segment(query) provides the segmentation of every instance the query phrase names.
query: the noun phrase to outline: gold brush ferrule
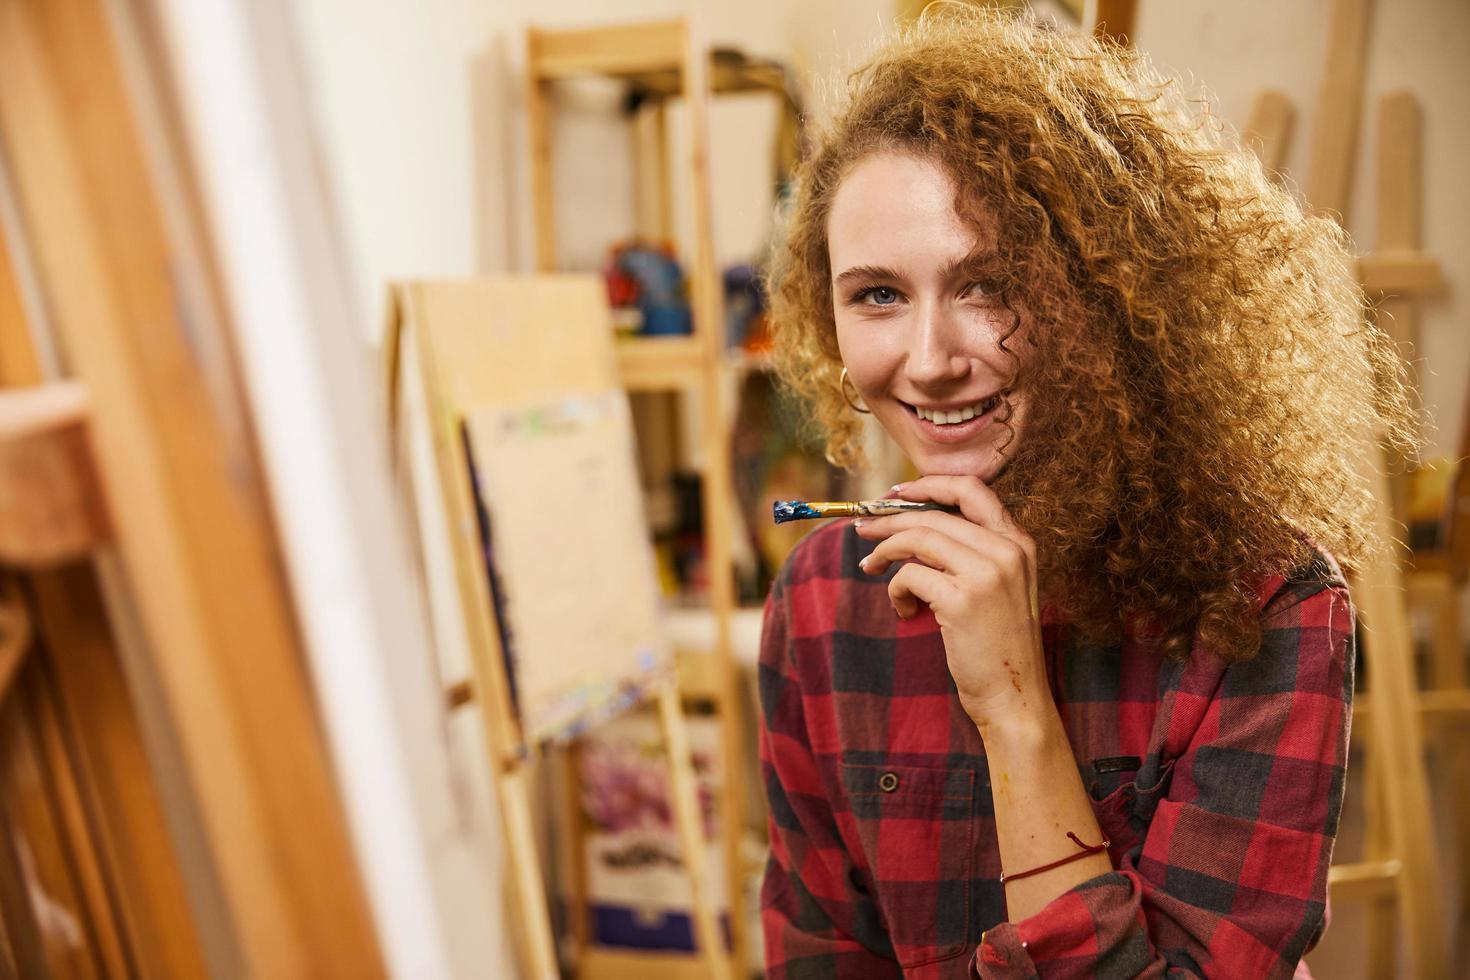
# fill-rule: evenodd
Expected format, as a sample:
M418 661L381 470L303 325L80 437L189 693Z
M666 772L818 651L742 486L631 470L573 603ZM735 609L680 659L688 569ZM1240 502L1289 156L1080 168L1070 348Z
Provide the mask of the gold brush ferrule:
M809 506L824 517L850 517L862 515L861 502L838 501L830 501L828 502L810 502Z

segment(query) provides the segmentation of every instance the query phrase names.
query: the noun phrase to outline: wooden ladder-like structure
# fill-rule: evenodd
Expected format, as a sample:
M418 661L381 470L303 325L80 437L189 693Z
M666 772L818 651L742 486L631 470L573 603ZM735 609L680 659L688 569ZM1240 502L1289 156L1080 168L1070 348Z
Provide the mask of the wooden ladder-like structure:
M744 800L741 785L744 710L729 631L736 603L731 515L735 513L731 467L722 286L714 250L709 139L709 105L715 92L783 92L784 78L778 65L712 54L694 19L672 20L569 30L529 30L527 40L525 93L531 151L531 184L537 272L552 272L558 265L552 159L552 90L558 81L580 77L612 78L637 89L651 105L651 128L643 126L638 181L644 211L654 211L659 238L673 240L671 180L678 172L687 176L693 233L683 258L691 288L693 331L689 336L620 338L616 353L623 384L632 393L677 393L697 399L706 568L715 639L712 651L677 650L684 698L711 706L719 720L723 777L718 792L719 831L728 893L729 964L732 975L745 976L747 957L742 839ZM583 850L573 840L570 906L580 972L585 977L636 977L640 980L705 976L697 959L616 950L587 944L584 877L578 861ZM682 99L685 109L680 146L670 148L666 107L672 99Z

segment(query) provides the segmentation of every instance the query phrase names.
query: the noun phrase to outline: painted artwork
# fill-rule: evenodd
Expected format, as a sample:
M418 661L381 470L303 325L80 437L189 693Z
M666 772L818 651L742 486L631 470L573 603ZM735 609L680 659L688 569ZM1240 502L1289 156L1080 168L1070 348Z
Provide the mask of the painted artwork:
M465 417L463 433L475 487L481 543L490 574L492 597L515 703L525 738L530 742L566 739L643 701L651 688L670 677L673 661L659 630L653 556L635 469L632 428L626 396L621 392L608 392L517 407L486 407Z
M598 946L693 951L692 897L675 827L668 766L660 726L650 713L636 713L617 719L588 734L581 742L579 779L584 836L590 941ZM710 888L722 925L725 920L725 862L720 858L715 797L720 777L719 723L711 717L690 717L688 723L705 844L704 858Z

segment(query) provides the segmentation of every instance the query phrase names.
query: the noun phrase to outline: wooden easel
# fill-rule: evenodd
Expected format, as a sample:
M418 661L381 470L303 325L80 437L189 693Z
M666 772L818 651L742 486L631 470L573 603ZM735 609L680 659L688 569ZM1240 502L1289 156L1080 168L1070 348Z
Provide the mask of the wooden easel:
M1378 236L1375 251L1359 259L1360 280L1374 305L1378 321L1399 346L1417 351L1417 297L1443 287L1438 262L1420 251L1421 187L1421 115L1416 99L1407 92L1386 94L1379 102L1378 123L1377 222ZM1414 561L1405 541L1399 554L1404 599L1409 609L1430 600L1439 615L1441 641L1431 645L1431 683L1441 693L1465 692L1464 651L1456 631L1442 628L1446 618L1456 625L1460 615L1457 592L1449 583L1413 567ZM1370 822L1368 842L1369 852L1389 853L1394 845L1389 833L1394 819L1394 758L1383 753L1379 762L1370 761L1370 775L1379 774L1368 814L1388 817ZM1381 972L1393 969L1395 938L1390 907L1379 901L1370 921L1370 967ZM1452 743L1428 746L1443 761L1445 785L1464 785L1470 763L1465 747ZM1407 475L1397 475L1386 489L1392 512L1402 525L1407 508ZM1422 734L1429 719L1427 699L1412 688L1409 712ZM1429 881L1431 902L1426 909L1439 936L1438 874ZM1448 709L1433 712L1435 722L1467 717L1463 702L1456 711L1453 702ZM1450 805L1458 823L1463 824L1470 811L1451 794ZM1384 720L1369 713L1367 718L1376 732ZM1433 831L1427 809L1423 822ZM1461 849L1470 841L1460 832ZM1448 957L1449 951L1441 946L1440 957Z
M473 486L460 429L466 412L489 405L512 404L528 395L609 390L618 386L610 316L601 284L592 276L547 276L399 285L393 292L386 345L390 399L390 425L400 446L408 420L402 417L404 385L419 384L426 404L440 494L451 540L458 602L468 634L473 671L467 695L479 704L520 921L520 948L527 976L547 980L560 976L533 824L529 762L539 747L526 741L515 713L479 535ZM669 761L676 826L692 888L694 932L710 977L730 977L701 859L702 837L688 737L676 682L669 680L654 692ZM467 699L445 693L456 704Z
M1337 901L1359 899L1369 901L1369 976L1393 974L1396 933L1392 917L1396 904L1415 976L1447 976L1448 961L1441 926L1437 859L1429 789L1424 764L1423 707L1416 691L1412 642L1405 600L1406 582L1395 526L1403 489L1384 475L1381 449L1366 445L1358 463L1377 505L1373 531L1381 546L1379 556L1351 580L1350 589L1364 633L1364 661L1368 664L1371 701L1355 708L1355 736L1366 736L1370 751L1367 772L1367 860L1332 867L1329 879L1331 895ZM1381 318L1386 313L1395 340L1413 342L1413 295L1439 285L1438 263L1419 252L1419 116L1412 96L1397 92L1381 102L1378 181L1379 250L1358 260L1359 279ZM1346 212L1362 94L1371 0L1336 0L1305 183L1306 196L1312 207L1341 216ZM1243 136L1270 172L1281 169L1292 124L1292 108L1282 93L1267 90L1257 97Z

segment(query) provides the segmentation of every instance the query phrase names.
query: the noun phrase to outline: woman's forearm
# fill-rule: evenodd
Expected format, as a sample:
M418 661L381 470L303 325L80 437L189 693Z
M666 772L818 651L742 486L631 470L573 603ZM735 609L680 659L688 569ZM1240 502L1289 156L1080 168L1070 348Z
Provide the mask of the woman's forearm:
M1041 717L980 726L987 756L1002 872L1010 876L1080 852L1067 835L1070 831L1090 847L1103 839L1077 767L1066 733L1054 708L1048 705ZM1008 918L1013 923L1029 917L1074 886L1113 869L1105 850L1034 875L1005 883Z

